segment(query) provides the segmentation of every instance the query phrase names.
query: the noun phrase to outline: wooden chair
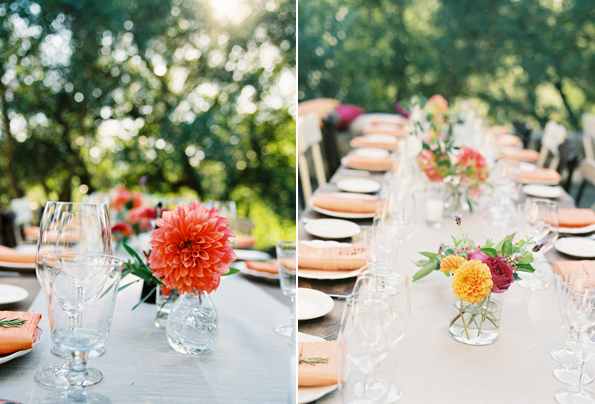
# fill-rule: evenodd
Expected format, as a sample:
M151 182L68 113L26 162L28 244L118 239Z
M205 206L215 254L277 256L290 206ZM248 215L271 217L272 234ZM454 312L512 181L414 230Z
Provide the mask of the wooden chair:
M595 187L595 114L584 114L582 118L583 136L583 144L585 155L585 159L580 163L579 170L583 179L578 191L576 199L576 204L578 206L588 183Z
M313 193L312 188L310 170L306 153L311 149L311 156L313 163L318 187L326 183L326 179L321 149L320 144L322 140L322 133L320 127L320 121L317 115L313 114L309 114L304 116L298 116L298 165L301 187L306 205L309 205L310 199Z

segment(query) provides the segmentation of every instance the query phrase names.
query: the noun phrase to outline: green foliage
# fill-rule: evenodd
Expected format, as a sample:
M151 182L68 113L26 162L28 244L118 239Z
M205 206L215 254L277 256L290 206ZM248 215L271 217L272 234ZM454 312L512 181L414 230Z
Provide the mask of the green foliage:
M288 0L272 0L264 7L256 7L239 23L221 20L210 10L217 0L80 0L14 0L0 4L0 150L0 171L0 204L25 193L41 202L46 198L72 200L94 191L106 191L119 183L154 194L195 196L203 200L226 200L246 189L250 190L250 197L238 201L241 210L248 212L255 206L265 206L281 227L293 222L295 211L295 123L288 109L293 99L279 84L292 76L295 59L295 4Z
M481 100L494 121L502 123L519 120L542 126L550 118L560 121L577 130L581 114L595 108L595 89L591 83L595 68L595 10L592 0L532 1L488 0L373 0L308 0L299 2L299 98L334 97L345 102L358 104L371 111L391 111L396 100L405 100L415 95L443 94L450 100L466 98Z

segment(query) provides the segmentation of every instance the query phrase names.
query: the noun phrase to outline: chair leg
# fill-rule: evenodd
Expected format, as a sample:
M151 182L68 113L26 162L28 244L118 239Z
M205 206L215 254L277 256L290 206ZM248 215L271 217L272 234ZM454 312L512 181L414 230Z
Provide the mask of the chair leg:
M583 180L580 186L576 196L575 205L578 207L582 198L583 194L587 184L587 180Z

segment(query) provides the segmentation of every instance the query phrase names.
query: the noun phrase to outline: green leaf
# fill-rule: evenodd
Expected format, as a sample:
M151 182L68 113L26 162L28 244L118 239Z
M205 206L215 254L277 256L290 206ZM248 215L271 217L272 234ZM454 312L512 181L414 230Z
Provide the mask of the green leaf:
M428 275L434 271L435 270L435 266L433 265L427 264L414 274L412 278L414 282Z
M517 264L529 264L533 262L533 255L529 252L527 252L518 259Z
M531 273L535 271L534 267L532 265L528 264L518 264L516 265L517 271L527 272Z
M491 257L496 257L498 252L497 251L495 248L491 247L482 247L480 250L487 255Z
M512 242L509 238L505 239L502 245L502 250L501 248L502 255L507 256L509 256L513 254L513 249Z
M437 259L439 255L437 253L429 252L420 252L420 254L430 259L431 260Z
M240 272L240 270L232 267L233 268L229 268L228 272L227 272L221 275L223 276L228 276L233 275L239 272Z

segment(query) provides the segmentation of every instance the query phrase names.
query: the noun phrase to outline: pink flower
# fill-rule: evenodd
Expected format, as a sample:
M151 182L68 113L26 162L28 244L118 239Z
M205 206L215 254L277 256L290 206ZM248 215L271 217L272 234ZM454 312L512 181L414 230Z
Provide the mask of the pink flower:
M492 292L497 293L501 293L507 290L513 282L514 280L513 270L512 266L508 263L504 257L488 257L484 262L490 269L492 277L493 285Z
M151 230L151 220L156 218L156 209L149 207L139 207L131 209L128 215L128 222L131 224L137 224L140 230L145 232Z
M445 114L448 110L448 103L446 99L441 95L440 94L436 94L432 96L431 96L427 102L431 112L436 113Z
M481 262L485 263L489 256L481 251L481 250L478 249L468 254L468 260L477 260Z
M216 289L219 285L221 274L225 273L235 257L230 242L232 235L227 219L218 215L216 209L208 209L197 202L185 206L180 206L172 211L164 212L162 218L157 220L157 229L153 231L151 242L152 249L149 259L150 266L155 275L161 279L167 288L174 288L182 293L194 291L203 291L208 293Z
M488 171L486 161L483 155L475 149L468 147L464 147L458 153L456 162L458 170L465 182L471 185L477 185L486 181L488 177Z
M142 198L141 194L137 192L133 192L129 191L126 187L122 186L118 186L115 190L115 192L112 198L111 203L112 208L116 211L120 211L125 208L130 209L142 206Z
M128 237L132 235L133 234L133 230L132 226L127 223L118 223L113 226L111 230L112 232L115 236Z
M422 170L426 175L429 180L433 182L439 182L443 180L443 177L440 172L439 172L434 153L429 150L423 150L419 155L418 159L418 163Z

